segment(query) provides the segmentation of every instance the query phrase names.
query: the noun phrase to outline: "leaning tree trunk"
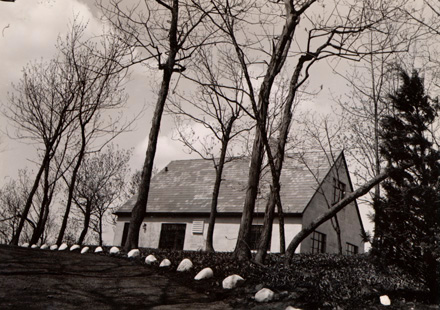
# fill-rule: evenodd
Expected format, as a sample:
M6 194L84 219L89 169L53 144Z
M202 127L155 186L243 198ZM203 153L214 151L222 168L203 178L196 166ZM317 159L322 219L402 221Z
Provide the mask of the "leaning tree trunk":
M14 235L10 243L12 245L18 245L19 239L30 209L32 205L33 198L38 188L41 177L47 165L49 165L50 159L50 150L46 150L46 152L39 170L35 178L33 186L29 194L23 211L20 216L20 220L18 226Z
M285 63L300 16L314 1L305 4L300 11L295 10L292 1L285 1L286 11L286 20L281 33L274 48L263 82L261 85L258 100L258 111L256 111L257 123L257 127L256 136L253 147L246 195L236 247L234 251L235 257L241 260L249 259L251 255L248 243L249 235L252 222L252 218L258 191L260 173L264 150L263 133L266 127L267 115L271 90L275 79L281 70ZM238 55L242 56L242 52L238 47L236 43L234 43ZM243 57L240 57L241 66L247 68L245 63Z
M268 249L271 236L273 221L275 206L278 205L280 210L282 205L280 194L281 187L280 183L280 179L283 166L285 149L287 142L288 136L293 115L293 103L296 96L296 92L298 88L298 83L304 63L313 59L314 58L308 55L303 55L299 59L292 76L289 88L289 92L284 106L277 144L275 158L271 164L272 180L272 184L270 198L266 210L263 227L263 230L259 241L257 254L255 260L260 263L263 263ZM268 144L265 148L269 148Z
M341 210L346 206L357 198L367 193L377 184L388 178L391 173L397 169L395 168L388 168L383 172L364 184L355 191L348 194L347 196L325 212L319 216L314 220L306 227L301 230L293 239L289 245L286 252L285 261L286 264L290 264L292 257L300 243L308 236L317 228L322 224L328 220L332 218Z
M169 51L167 60L165 64L159 64L159 68L163 70L163 74L162 81L152 121L146 155L142 171L141 181L139 185L137 201L133 207L127 237L124 248L127 252L130 250L138 247L139 239L139 231L146 213L149 191L157 145L163 111L168 94L172 75L175 69L177 51L181 48L178 43L178 29L179 7L179 1L174 0L171 6L171 15L170 27L168 35L169 41Z
M43 198L41 205L38 221L32 235L30 243L35 245L39 240L43 234L48 217L49 213L49 207L52 200L53 194L53 189L51 190L49 183L49 164L45 169L44 175Z
M138 247L139 239L139 231L145 216L149 192L150 184L154 163L154 159L156 151L162 116L168 92L172 74L172 69L165 69L164 71L162 83L151 126L149 138L148 146L142 172L141 181L139 185L137 200L133 208L126 242L124 247L127 252L130 250Z
M263 159L263 144L261 140L261 134L260 130L257 130L253 148L247 186L245 201L242 214L239 232L234 254L235 257L240 260L249 260L251 256L249 245L249 239L256 199L258 194L259 181L260 177L261 167Z
M63 241L64 236L67 225L69 215L73 199L74 192L76 184L77 175L82 163L83 159L85 155L86 147L87 143L85 133L85 129L86 123L82 122L81 114L80 113L81 129L81 147L79 151L77 161L75 166L72 172L72 175L70 183L68 186L68 197L63 219L56 243L59 247Z
M84 220L83 224L83 228L81 232L80 236L77 243L80 245L83 243L87 234L90 222L91 214L91 207L89 202L87 202L87 204L85 208Z

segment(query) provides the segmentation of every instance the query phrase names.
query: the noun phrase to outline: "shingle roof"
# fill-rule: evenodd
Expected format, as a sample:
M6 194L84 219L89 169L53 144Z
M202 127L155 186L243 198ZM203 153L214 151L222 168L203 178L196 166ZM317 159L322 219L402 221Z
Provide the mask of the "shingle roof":
M199 159L179 160L173 161L153 178L151 182L147 208L147 212L196 213L209 213L215 177L215 171L212 161ZM330 167L328 159L323 152L311 152L302 154L291 154L286 156L281 177L281 197L284 213L302 213L318 187L318 185L328 173ZM241 213L244 202L249 166L249 159L237 159L226 164L223 175L217 209L219 213ZM264 212L267 194L269 187L270 173L267 169L262 178L260 193L255 212ZM135 195L123 205L116 213L131 212L137 198Z

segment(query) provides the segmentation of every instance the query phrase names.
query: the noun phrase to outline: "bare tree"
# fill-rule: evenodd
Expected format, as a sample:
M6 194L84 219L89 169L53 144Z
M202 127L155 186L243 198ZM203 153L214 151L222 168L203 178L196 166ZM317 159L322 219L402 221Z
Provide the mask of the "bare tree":
M123 81L128 71L120 67L121 60L126 56L126 46L122 44L112 36L103 36L98 43L88 39L84 39L85 26L75 22L64 40L59 40L58 47L63 57L66 69L62 73L68 76L73 76L76 83L80 85L77 90L75 104L76 122L76 130L72 139L75 146L74 155L66 165L71 168L70 179L66 182L68 193L64 215L56 243L62 244L72 203L78 171L87 152L93 151L91 144L97 150L120 134L127 130L130 123L120 124L121 117L107 121L103 121L103 114L107 111L121 109L126 102L127 97L123 91Z
M23 206L26 200L27 193L28 191L25 184L22 183L23 179L21 176L26 174L26 171L20 171L19 174L20 175L18 180L9 180L3 187L0 191L0 239L2 243L9 243L16 232L20 219L22 211Z
M79 244L83 243L90 227L98 234L99 245L102 245L103 221L108 211L120 200L124 197L124 192L129 169L128 162L131 156L131 151L120 150L109 144L103 151L97 153L86 155L77 175L77 183L73 195L73 200L75 205L83 218L83 227L77 242Z
M211 202L211 208L206 243L206 250L214 253L213 238L217 209L218 197L220 193L224 164L237 158L230 151L230 142L236 137L246 131L250 130L248 125L239 122L243 115L243 99L244 95L242 86L243 82L241 72L230 59L227 51L218 51L217 59L213 59L212 51L204 48L199 50L197 60L192 69L195 73L195 77L184 75L198 86L194 94L186 92L182 95L178 94L169 101L168 110L176 118L178 139L192 152L196 153L203 159L212 161L216 172ZM208 129L210 135L201 137L191 129L191 124L198 124ZM219 150L216 149L219 144Z
M15 92L9 96L9 105L5 113L16 129L15 136L23 141L29 141L43 146L38 150L41 154L39 167L22 212L20 221L10 244L17 245L25 222L32 204L34 196L38 188L43 173L55 155L58 147L63 139L63 134L70 128L75 118L74 110L75 93L78 88L78 84L73 82L69 76L64 78L59 74L62 65L54 59L48 62L30 63L23 69L23 77L18 84L14 86Z
M364 34L374 31L383 31L388 19L394 17L399 13L398 6L377 4L369 1L365 2L342 3L338 2L320 3L312 0L295 3L288 1L282 3L271 3L247 2L243 5L229 2L225 4L215 1L217 12L222 16L225 26L221 25L220 29L225 33L236 52L236 57L242 68L249 98L257 121L257 130L253 148L246 196L237 244L234 253L240 259L249 258L250 252L247 245L258 188L258 181L265 148L273 176L273 187L275 205L280 189L279 178L284 157L285 145L289 132L292 114L292 105L299 89L309 78L311 67L320 60L332 57L336 57L357 60L372 52L364 49L362 44L356 44ZM273 155L267 137L266 128L268 109L275 80L284 67L292 72L289 83L289 92L287 96L277 142L276 151ZM270 22L269 31L260 30L259 34L254 36L250 30L250 15L260 20L251 24L265 26ZM258 76L263 78L258 89L255 84L251 69L257 64L263 68ZM289 57L289 63L297 62L292 68L285 64ZM283 24L281 32L277 27L278 23ZM250 7L249 12L244 9L245 5ZM381 49L380 52L392 51L388 50ZM243 26L248 21L247 27ZM267 37L260 34L266 33Z
M101 2L100 6L107 18L117 30L119 34L126 43L138 49L137 57L133 58L127 65L132 65L136 63L150 64L154 59L157 68L163 72L162 79L158 94L151 126L145 160L142 171L142 180L139 186L137 200L133 209L125 248L127 250L138 247L139 235L139 230L146 212L150 182L154 165L154 160L163 111L170 87L173 74L185 71L193 55L199 47L213 40L216 32L205 23L206 18L211 10L204 1L185 1L173 0L165 1L159 0L143 2L144 8L140 8L140 4L126 10L121 8L121 1L112 0L108 7ZM202 7L206 10L200 10L198 6Z

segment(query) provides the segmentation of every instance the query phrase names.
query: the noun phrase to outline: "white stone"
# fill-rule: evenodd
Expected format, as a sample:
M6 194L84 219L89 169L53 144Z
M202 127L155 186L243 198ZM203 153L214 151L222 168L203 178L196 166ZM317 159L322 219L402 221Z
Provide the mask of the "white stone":
M285 310L301 310L303 309L292 307L294 306L288 306L288 308L287 306Z
M190 270L193 266L193 263L188 259L186 258L181 261L182 262L178 265L177 270L177 271L182 272Z
M260 290L255 294L255 301L260 302L267 302L271 301L274 297L274 292L271 290L267 288L264 288Z
M55 244L50 246L50 250L57 250L58 248L59 247Z
M29 247L29 243L24 243L20 246L23 247Z
M160 263L159 267L167 267L171 265L171 264L170 260L166 259L165 259Z
M120 252L119 248L115 247L112 247L109 252L111 254L119 254Z
M139 249L133 249L126 255L130 258L132 258L139 257L140 255L140 253Z
M237 275L231 275L229 276L223 280L222 285L223 288L226 289L231 289L235 288L240 281L244 281L244 280L241 276Z
M205 279L213 277L213 270L211 268L207 267L202 270L196 275L194 279L197 280Z
M34 244L30 247L34 249L36 248L39 248L39 246L35 244Z
M50 247L46 244L43 244L40 248L40 249L45 250L49 248Z
M80 246L78 245L72 245L70 249L70 251L74 251L80 249Z
M58 249L59 251L63 251L67 249L68 247L69 246L65 243L63 243Z
M147 256L145 260L145 263L149 265L155 263L157 260L155 256L151 254Z
M101 248L100 246L96 248L94 252L97 253L102 253L103 251L102 246Z
M387 295L384 295L380 296L380 301L382 305L387 306L391 305L391 301Z
M88 248L87 246L83 248L80 253L83 254L87 253L89 250L89 246Z

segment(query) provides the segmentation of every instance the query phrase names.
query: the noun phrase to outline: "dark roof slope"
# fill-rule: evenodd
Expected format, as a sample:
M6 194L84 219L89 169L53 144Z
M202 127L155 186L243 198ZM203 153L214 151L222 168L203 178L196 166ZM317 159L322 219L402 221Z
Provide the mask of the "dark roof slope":
M210 212L212 193L215 177L215 171L212 161L200 159L180 160L173 161L164 169L157 174L151 181L147 212L200 213ZM324 152L311 152L303 154L291 154L286 157L281 178L281 196L284 212L292 214L302 213L321 182L329 171L330 165ZM244 202L249 166L249 158L235 160L226 164L217 207L219 213L241 213ZM269 185L270 175L269 169L264 170L260 192L255 212L264 212ZM136 200L135 195L119 209L116 214L131 212Z

